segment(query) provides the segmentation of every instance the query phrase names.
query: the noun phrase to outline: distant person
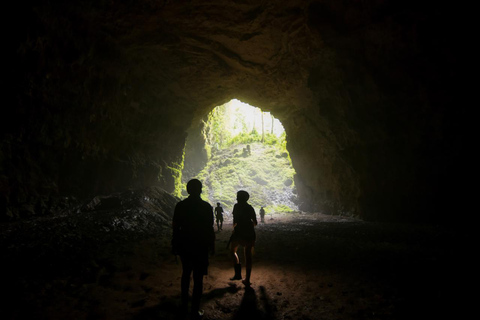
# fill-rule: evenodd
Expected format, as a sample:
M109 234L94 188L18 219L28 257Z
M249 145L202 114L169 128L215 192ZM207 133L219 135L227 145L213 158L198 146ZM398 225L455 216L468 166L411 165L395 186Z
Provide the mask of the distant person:
M213 255L215 251L215 237L213 223L213 208L209 203L201 199L202 185L200 181L196 179L192 179L187 184L187 190L189 197L176 205L173 217L173 225L172 252L176 255L180 255L182 266L181 289L181 295L182 311L187 311L188 307L190 281L190 277L193 271L193 290L191 306L192 319L196 319L202 316L203 312L200 308L200 301L203 289L203 276L207 274L209 262L209 250Z
M264 223L265 211L263 207L263 205L259 211L260 216L261 218L261 222Z
M221 203L217 203L217 207L215 207L215 215L217 227L218 232L219 231L221 231L223 227L223 213L224 211L220 204Z
M233 214L233 220L234 230L231 239L231 254L234 265L235 275L230 280L242 280L241 270L241 266L237 252L239 245L243 246L244 250L246 269L246 276L242 283L246 286L250 286L251 284L250 280L252 267L252 251L256 241L255 227L258 223L256 218L256 214L254 209L251 205L247 203L249 196L248 192L242 190L237 192L237 202L234 206L232 214Z

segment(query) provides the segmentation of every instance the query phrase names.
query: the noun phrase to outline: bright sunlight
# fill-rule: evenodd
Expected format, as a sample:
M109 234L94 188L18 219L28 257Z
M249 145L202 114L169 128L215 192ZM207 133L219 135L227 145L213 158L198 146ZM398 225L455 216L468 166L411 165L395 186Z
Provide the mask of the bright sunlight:
M269 112L262 112L261 109L242 102L236 99L233 99L224 105L225 107L225 112L227 116L227 127L231 135L235 136L246 129L240 125L244 123L247 128L255 129L258 132L262 133L262 123L263 125L263 131L279 136L284 132L284 128L279 120L274 118Z

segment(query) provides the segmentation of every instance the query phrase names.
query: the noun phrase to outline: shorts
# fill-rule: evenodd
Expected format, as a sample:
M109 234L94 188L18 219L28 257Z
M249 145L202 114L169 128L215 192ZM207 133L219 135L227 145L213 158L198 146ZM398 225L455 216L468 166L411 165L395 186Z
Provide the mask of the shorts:
M255 245L255 240L254 240L236 239L231 241L234 246L237 244L240 245L244 247L254 247Z

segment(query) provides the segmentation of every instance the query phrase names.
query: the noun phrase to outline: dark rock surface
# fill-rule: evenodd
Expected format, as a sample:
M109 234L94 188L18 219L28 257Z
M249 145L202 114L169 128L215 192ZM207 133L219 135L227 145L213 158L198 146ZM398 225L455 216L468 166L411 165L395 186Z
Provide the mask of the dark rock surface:
M465 95L459 79L464 79L460 52L468 30L461 6L392 1L313 1L309 0L277 1L36 1L15 4L9 13L16 20L11 48L15 53L9 67L13 68L10 114L0 119L0 213L3 220L44 214L60 199L76 197L80 202L89 197L153 185L174 191L174 169L181 163L186 136L199 131L199 121L214 107L235 98L272 112L283 124L287 133L288 147L297 175L295 181L304 210L353 214L376 220L438 220L452 210L465 209L466 205L457 199L464 194L451 186L462 185L469 169L463 160L467 136Z
M47 281L60 277L79 277L84 281L91 278L96 279L101 268L109 267L117 269L122 267L122 258L131 251L133 246L144 240L163 234L165 239L169 238L174 207L179 200L157 187L126 191L120 194L94 198L88 202L76 205L74 210L65 210L60 214L27 218L19 221L0 224L0 244L2 248L2 266L7 273L20 279L9 278L18 282L20 290L29 290L21 287L23 285L32 285L39 280Z
M152 260L159 259L160 248L170 248L171 224L174 207L178 199L173 197L158 187L151 187L95 198L88 202L76 206L74 211L66 210L60 214L28 218L18 221L0 224L1 272L4 277L3 287L6 294L4 301L6 307L2 307L2 318L17 319L28 317L39 319L51 318L47 310L52 299L67 309L72 307L65 304L70 300L80 296L85 298L91 288L99 283L105 284L112 274L131 269L137 259L141 259L135 252L139 246L148 251ZM66 318L67 314L59 317Z

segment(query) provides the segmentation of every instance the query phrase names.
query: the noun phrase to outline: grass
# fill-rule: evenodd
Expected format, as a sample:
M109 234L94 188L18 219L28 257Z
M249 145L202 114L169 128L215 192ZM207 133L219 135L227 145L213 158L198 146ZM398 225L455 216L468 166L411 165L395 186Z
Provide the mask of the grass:
M236 201L236 191L245 190L250 193L249 203L258 210L263 205L267 211L284 212L291 212L295 210L295 206L291 200L294 188L293 177L295 173L287 154L276 145L271 145L255 142L251 144L251 155L245 155L240 151L235 152L235 149L242 150L247 146L243 144L233 144L229 147L217 152L211 159L197 177L204 183L203 198L213 203L220 202L228 212Z

